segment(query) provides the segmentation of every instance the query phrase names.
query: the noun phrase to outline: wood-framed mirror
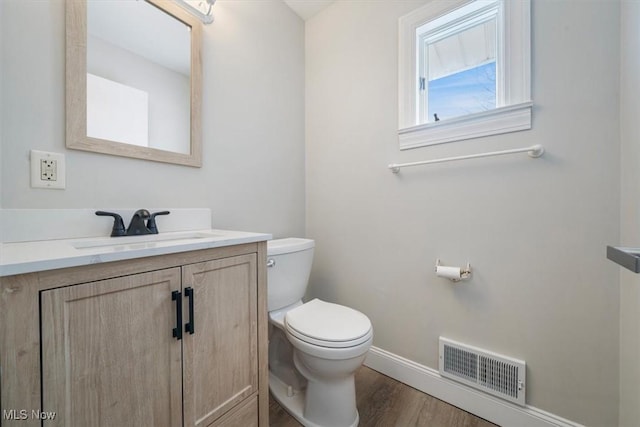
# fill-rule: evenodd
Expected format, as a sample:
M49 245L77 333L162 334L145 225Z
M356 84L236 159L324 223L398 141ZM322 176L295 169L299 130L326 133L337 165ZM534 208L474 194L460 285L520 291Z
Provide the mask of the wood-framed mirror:
M66 148L196 167L202 166L201 127L201 50L202 28L199 20L172 2L165 0L130 0L118 1L94 0L66 0Z

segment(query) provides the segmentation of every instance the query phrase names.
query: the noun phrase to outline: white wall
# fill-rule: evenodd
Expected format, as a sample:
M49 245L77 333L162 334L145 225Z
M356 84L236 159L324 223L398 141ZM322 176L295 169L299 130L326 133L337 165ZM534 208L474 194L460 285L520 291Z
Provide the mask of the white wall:
M640 115L640 3L636 1L623 1L621 15L621 172L621 222L620 245L636 247L640 246L640 124L637 119ZM640 276L620 267L620 423L620 427L632 427L640 425L640 338Z
M592 427L618 425L619 308L620 302L618 267L605 258L605 246L619 240L619 14L619 2L537 0L532 2L533 48L532 90L534 103L533 130L400 152L397 145L397 19L425 1L380 2L340 1L306 22L306 55L307 235L317 242L309 295L352 306L367 314L374 324L375 346L436 369L440 335L527 361L527 404ZM406 169L396 176L387 171L386 164L528 146L539 142L548 149L544 157L534 161L525 155L483 159ZM434 276L433 269L437 257L450 266L472 263L473 279L456 285Z
M159 149L189 154L190 150L190 94L191 90L189 76L183 74L109 42L89 35L87 50L87 72L112 81L146 92L148 96L148 146ZM99 137L95 135L88 136Z
M269 232L277 236L301 235L304 231L304 23L280 0L217 1L214 7L216 22L203 28L203 167L199 169L69 150L65 149L64 78L64 1L2 0L1 36L7 43L2 62L2 117L3 129L1 203L2 208L54 208L205 207L212 208L214 227ZM30 149L65 153L67 163L67 189L63 191L33 189L29 188L29 165L28 154Z

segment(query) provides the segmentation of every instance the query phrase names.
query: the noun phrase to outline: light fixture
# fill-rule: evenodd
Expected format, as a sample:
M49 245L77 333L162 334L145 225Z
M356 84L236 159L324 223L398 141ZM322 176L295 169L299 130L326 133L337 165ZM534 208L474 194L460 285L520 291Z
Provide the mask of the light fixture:
M177 4L187 11L195 16L199 19L205 24L209 24L213 22L212 8L216 0L174 0L176 4Z

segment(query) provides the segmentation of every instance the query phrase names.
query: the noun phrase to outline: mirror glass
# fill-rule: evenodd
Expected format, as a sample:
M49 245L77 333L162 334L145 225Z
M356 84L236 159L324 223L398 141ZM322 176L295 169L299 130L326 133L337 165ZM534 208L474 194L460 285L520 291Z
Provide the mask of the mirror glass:
M109 1L89 0L87 6L87 136L91 137L188 154L190 149L190 27L154 6L144 1Z
M160 0L85 0L67 0L67 147L110 154L195 166L200 166L199 104L200 78L200 22L172 3Z

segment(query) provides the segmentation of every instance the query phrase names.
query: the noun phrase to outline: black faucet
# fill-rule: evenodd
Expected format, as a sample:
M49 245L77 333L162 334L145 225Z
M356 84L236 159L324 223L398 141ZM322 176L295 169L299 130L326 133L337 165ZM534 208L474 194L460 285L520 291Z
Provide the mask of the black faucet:
M111 235L111 237L139 235L154 234L159 234L155 220L156 215L168 215L170 211L163 211L152 213L145 209L140 209L133 214L129 227L125 230L122 218L119 214L110 212L100 211L96 211L95 214L99 216L112 216L114 219L114 223Z
M134 213L129 226L126 231L126 236L137 235L141 235L152 234L146 226L145 221L149 219L151 215L149 211L145 209L140 209ZM157 235L157 229L156 232Z

